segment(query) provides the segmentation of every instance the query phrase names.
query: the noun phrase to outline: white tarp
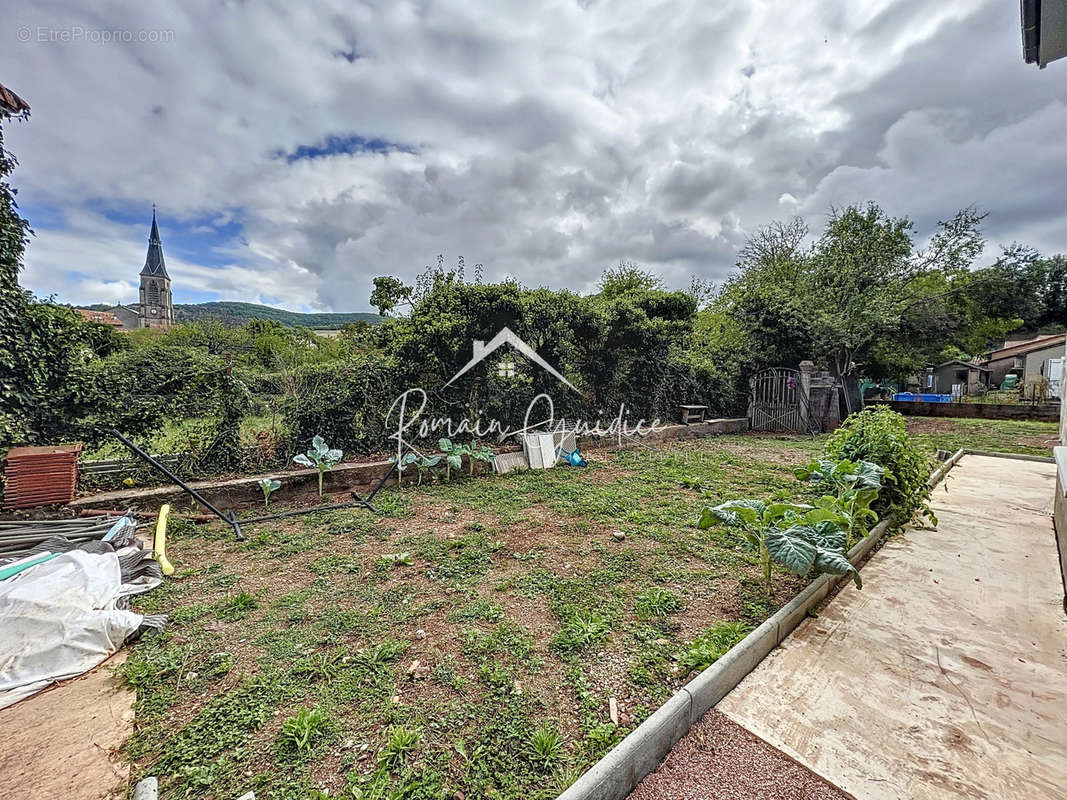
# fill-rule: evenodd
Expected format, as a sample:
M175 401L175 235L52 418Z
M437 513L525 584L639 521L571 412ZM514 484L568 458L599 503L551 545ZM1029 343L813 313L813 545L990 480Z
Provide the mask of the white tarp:
M8 706L45 688L55 681L80 675L103 661L140 627L144 617L131 611L115 608L120 597L145 591L159 584L157 579L122 585L118 553L94 554L73 550L45 563L39 564L12 578L0 582L0 709Z

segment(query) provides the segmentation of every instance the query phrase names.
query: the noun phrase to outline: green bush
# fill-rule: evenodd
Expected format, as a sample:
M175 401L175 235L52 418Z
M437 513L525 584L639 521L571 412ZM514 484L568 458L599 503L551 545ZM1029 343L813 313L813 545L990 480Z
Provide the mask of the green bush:
M297 391L286 400L284 416L293 452L303 452L314 436L320 436L332 446L350 455L378 452L388 445L385 415L401 390L397 386L393 368L390 360L375 354L359 354L336 362L304 366L295 372Z
M825 455L833 460L869 461L881 466L885 471L883 488L871 508L883 515L888 512L894 512L901 522L910 521L917 511L936 525L936 519L929 505L930 492L928 478L931 470L928 458L908 436L904 417L885 406L874 406L851 416L829 438L825 447Z

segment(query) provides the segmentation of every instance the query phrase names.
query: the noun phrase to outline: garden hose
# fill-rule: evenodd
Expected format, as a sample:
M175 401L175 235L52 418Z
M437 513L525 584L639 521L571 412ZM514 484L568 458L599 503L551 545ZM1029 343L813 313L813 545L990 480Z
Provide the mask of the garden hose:
M165 550L166 548L166 538L167 520L170 509L170 504L164 504L160 510L157 521L153 545L153 557L159 562L163 575L170 576L175 572L174 568L167 558Z

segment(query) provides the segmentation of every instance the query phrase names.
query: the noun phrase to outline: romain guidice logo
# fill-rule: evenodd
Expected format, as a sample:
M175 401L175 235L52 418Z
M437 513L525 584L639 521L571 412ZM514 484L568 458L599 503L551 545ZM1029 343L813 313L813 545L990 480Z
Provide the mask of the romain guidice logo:
M504 344L509 344L528 359L553 376L572 390L578 391L563 375L537 354L535 350L518 337L515 333L506 326L487 343L476 339L473 343L473 354L471 359L454 375L445 383L444 387L451 385L459 378L486 358Z
M572 432L578 435L605 437L634 439L662 429L659 418L649 422L643 418L632 424L627 418L625 405L620 404L618 411L605 427L600 416L592 423L581 419L567 418L555 419L555 403L548 393L540 393L530 400L521 428L513 428L499 421L478 415L473 421L469 418L430 417L425 412L428 400L428 393L421 387L413 387L406 390L395 399L386 415L386 426L391 426L395 420L395 427L389 438L396 441L398 454L406 448L415 450L414 441L469 435L479 439L496 438L499 443L532 430L551 432ZM441 388L449 387L504 345L509 345L528 360L550 374L571 391L579 391L568 379L505 325L488 343L478 339L472 342L472 357Z

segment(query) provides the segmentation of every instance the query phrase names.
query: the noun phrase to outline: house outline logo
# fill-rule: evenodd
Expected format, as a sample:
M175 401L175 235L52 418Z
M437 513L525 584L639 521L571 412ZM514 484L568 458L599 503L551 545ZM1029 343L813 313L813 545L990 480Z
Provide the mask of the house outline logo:
M578 391L567 379L536 353L534 349L528 345L505 325L487 344L480 340L474 340L473 345L472 359L443 385L447 387L503 345L510 344L529 360L536 364L573 390Z

